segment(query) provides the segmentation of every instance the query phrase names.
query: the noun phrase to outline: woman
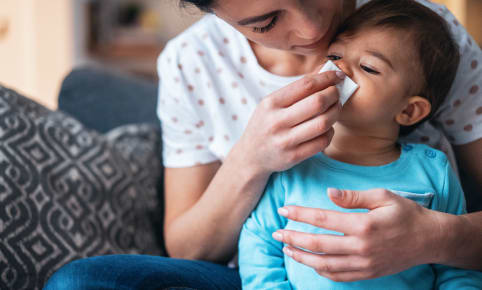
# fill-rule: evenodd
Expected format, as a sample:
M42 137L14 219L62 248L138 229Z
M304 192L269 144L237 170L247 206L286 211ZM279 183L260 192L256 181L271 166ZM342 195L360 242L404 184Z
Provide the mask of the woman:
M165 243L170 256L182 259L144 256L107 256L76 261L59 270L46 287L89 288L100 287L150 289L174 287L187 287L199 289L228 289L241 287L237 270L214 263L225 263L233 258L241 226L256 204L271 173L287 169L324 149L334 134L332 127L341 110L335 86L345 75L332 72L301 77L318 67L332 37L341 21L366 1L313 0L309 1L239 0L181 0L182 4L191 2L210 14L170 42L159 59L160 86L159 113L163 128L165 176ZM436 263L482 270L482 212L459 216L430 211L379 188L361 192L341 190L331 199L341 207L370 209L363 219L354 219L352 215L292 206L282 213L288 218L341 232L352 232L356 229L357 235L345 236L345 243L334 243L328 235L313 235L284 231L282 241L292 246L327 253L321 256L294 249L292 258L314 269L320 274L336 281L351 281L389 275L419 264ZM426 123L408 137L411 141L424 142L449 152L451 146L445 146L442 132L447 135L453 146L458 163L481 187L482 181L482 162L473 156L482 156L481 92L482 74L480 49L446 9L427 1L419 1L443 16L450 24L461 50L462 60L451 94L436 115L435 121ZM414 245L413 236L419 237Z

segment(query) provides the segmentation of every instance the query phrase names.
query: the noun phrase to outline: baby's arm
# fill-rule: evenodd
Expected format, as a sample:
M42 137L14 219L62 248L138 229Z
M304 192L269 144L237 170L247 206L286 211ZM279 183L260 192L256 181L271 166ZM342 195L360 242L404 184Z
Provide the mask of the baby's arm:
M482 285L482 272L472 270L468 270L442 265L434 264L433 266L437 276L435 288L443 290L456 289L481 289ZM459 215L466 213L464 194L460 184L448 161L446 164L446 169L445 180L442 192L436 197L432 206L433 209Z
M245 223L242 229L239 242L239 268L243 289L291 289L287 276L284 263L284 256L282 250L283 244L277 241L272 238L272 233L281 228L286 224L286 219L282 217L277 213L277 209L284 205L284 192L281 182L280 174L273 174L270 178L264 193L259 203Z

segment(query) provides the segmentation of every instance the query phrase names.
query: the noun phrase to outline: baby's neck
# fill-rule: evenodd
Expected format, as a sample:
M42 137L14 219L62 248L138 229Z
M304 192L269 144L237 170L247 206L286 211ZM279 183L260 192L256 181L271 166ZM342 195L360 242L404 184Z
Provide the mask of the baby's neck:
M333 159L346 163L365 166L378 166L387 164L396 160L400 157L400 149L396 142L398 136L384 136L368 134L362 134L359 130L353 131L348 128L339 125L335 125L335 134L329 146L324 150L324 154Z

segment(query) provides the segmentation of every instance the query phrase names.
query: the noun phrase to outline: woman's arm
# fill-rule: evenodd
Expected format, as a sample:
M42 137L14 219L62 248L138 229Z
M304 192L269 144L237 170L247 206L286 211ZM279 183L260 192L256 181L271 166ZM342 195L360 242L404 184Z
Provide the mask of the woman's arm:
M338 101L338 93L334 85L342 79L334 72L308 76L266 97L258 106L250 120L243 135L222 163L218 162L182 169L165 168L165 214L164 231L166 246L169 254L174 257L208 260L222 262L227 261L235 251L241 226L258 201L269 176L272 172L287 169L322 150L328 145L333 135L332 124L337 120L341 107Z
M438 246L438 254L436 263L448 265L461 268L477 270L482 271L482 212L476 212L459 216L444 214L439 217L441 233L438 239L437 239L442 246Z
M261 174L252 169L245 167L241 160L237 160L237 156L243 156L232 152L225 161L223 165L219 162L187 168L165 168L165 208L164 233L167 250L170 256L189 259L199 259L225 262L233 256L240 229L249 212L253 209L270 174Z
M479 204L470 205L473 208L482 209L482 138L478 139L479 140L462 145L453 146L460 173L461 181L468 203L473 200Z
M441 220L445 225L442 226L448 229L441 238L442 241L446 241L446 247L442 249L440 263L457 267L480 270L482 271L482 212L477 212L460 216L448 216ZM462 183L468 200L482 200L482 138L473 142L462 145L454 146L454 150L459 167L463 173ZM472 206L481 209L482 203L477 206Z

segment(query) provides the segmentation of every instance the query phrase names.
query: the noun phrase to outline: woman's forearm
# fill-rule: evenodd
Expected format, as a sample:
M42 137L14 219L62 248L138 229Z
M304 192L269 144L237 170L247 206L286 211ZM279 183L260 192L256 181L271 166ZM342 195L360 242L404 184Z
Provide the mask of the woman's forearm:
M245 220L257 203L265 186L270 174L250 167L243 159L242 149L235 146L215 175L200 199L188 210L171 222L165 233L166 246L171 256L180 258L206 260L217 262L224 262L230 259L236 250L240 230Z
M461 268L477 270L482 270L482 212L477 212L458 216L447 214L441 214L440 219L439 217L441 233L436 242L443 245L439 247L438 256L435 263L443 264Z
M457 267L479 270L482 270L482 212L474 212L474 213L457 216L446 214L440 214L440 221L441 229L446 229L441 231L442 235L437 239L445 245L440 250L439 259L437 263L445 264ZM477 140L466 144L454 146L454 150L459 167L462 173L461 179L466 195L479 195L482 184L482 165L475 156L481 156L482 152L482 137Z

